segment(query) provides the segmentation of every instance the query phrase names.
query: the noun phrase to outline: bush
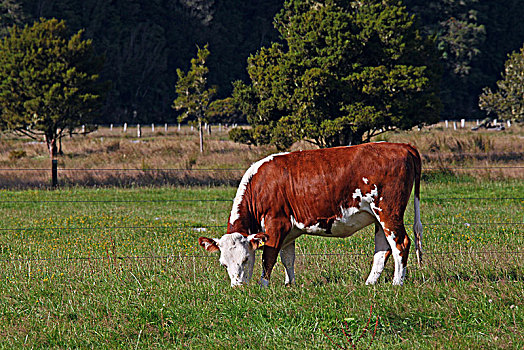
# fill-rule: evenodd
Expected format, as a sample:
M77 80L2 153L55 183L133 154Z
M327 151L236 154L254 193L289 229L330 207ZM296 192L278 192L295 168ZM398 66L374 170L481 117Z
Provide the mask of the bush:
M19 159L26 157L27 155L26 151L22 150L14 150L9 152L9 160L13 161Z
M231 129L228 134L230 139L235 142L240 143L242 143L250 145L256 145L256 142L253 136L253 130L251 129L244 129L240 127L236 127L232 129Z

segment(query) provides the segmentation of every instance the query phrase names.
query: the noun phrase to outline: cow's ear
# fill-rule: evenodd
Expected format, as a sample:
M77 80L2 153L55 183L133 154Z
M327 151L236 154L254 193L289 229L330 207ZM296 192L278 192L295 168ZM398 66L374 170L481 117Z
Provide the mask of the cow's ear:
M198 240L200 246L201 246L205 249L210 252L214 252L219 250L216 240L205 237L200 237Z
M252 249L255 250L259 248L264 245L264 244L269 238L269 236L265 233L259 233L257 234L251 235L247 237L249 242L250 242Z

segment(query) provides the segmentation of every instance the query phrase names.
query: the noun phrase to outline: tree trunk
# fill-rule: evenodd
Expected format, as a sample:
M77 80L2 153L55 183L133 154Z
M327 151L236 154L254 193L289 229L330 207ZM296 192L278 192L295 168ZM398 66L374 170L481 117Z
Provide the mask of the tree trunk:
M55 159L56 158L58 153L57 146L56 138L52 136L47 135L46 134L45 139L48 149L51 159Z
M58 153L61 157L63 155L62 144L62 137L59 137L58 142Z
M203 137L202 122L203 121L199 120L199 139L200 149L200 153L203 153Z

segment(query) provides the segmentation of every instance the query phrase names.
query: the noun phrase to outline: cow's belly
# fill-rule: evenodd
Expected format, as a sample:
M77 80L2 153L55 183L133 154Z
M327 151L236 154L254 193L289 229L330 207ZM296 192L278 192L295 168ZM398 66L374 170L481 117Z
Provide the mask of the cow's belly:
M377 219L365 211L360 211L348 217L344 216L341 218L335 220L331 229L331 236L336 237L347 237L353 234L359 230L373 223Z
M352 235L361 229L375 222L376 218L366 211L360 210L344 210L342 217L335 219L330 230L323 229L318 225L307 227L295 221L293 229L294 233L298 231L305 234L328 237L347 237Z

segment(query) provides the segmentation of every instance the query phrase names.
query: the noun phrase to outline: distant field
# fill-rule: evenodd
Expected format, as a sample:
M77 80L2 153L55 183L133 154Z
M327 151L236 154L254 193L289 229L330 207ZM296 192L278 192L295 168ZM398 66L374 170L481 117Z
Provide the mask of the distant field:
M85 136L79 135L62 139L63 153L58 159L58 178L60 186L117 186L121 187L183 185L235 185L241 177L244 170L253 162L276 151L272 146L252 147L231 142L225 129L214 126L211 135L205 135L205 151L202 155L198 150L198 134L185 125L179 133L176 126L169 126L167 133L162 126L157 125L154 133L149 126L142 126L142 138L137 138L136 127L130 126L125 134L120 126L115 126L112 131L107 127L100 127L98 131ZM416 146L422 154L424 167L433 175L442 173L446 174L471 175L477 178L500 180L509 178L524 179L524 127L516 124L504 131L470 131L475 122L468 122L465 129L445 128L444 123L420 130L389 132L376 137L374 141L408 142ZM9 134L0 134L0 189L48 187L50 183L50 161L45 145ZM292 150L313 148L306 141L293 145Z
M351 349L341 328L346 321L353 340L359 337L374 306L369 330L357 344L357 348L367 348L372 339L376 317L380 317L371 349L495 348L522 349L524 345L524 183L520 180L487 181L470 176L459 177L440 173L426 178L422 185L422 218L424 225L425 264L420 268L410 264L405 286L399 288L391 285L393 265L389 262L378 285L371 287L363 285L372 265L373 241L370 227L347 240L301 237L297 242L297 285L290 288L283 287L284 275L282 265L277 264L269 290L260 288L256 282L260 272L260 252L255 265L255 280L245 288L231 290L226 272L219 265L217 256L200 250L196 241L200 235L216 237L224 233L235 187L66 188L54 191L40 190L0 191L0 265L0 348L166 348L237 349L310 348L329 349L335 347L328 338L345 347ZM413 212L410 203L405 219L410 235Z

